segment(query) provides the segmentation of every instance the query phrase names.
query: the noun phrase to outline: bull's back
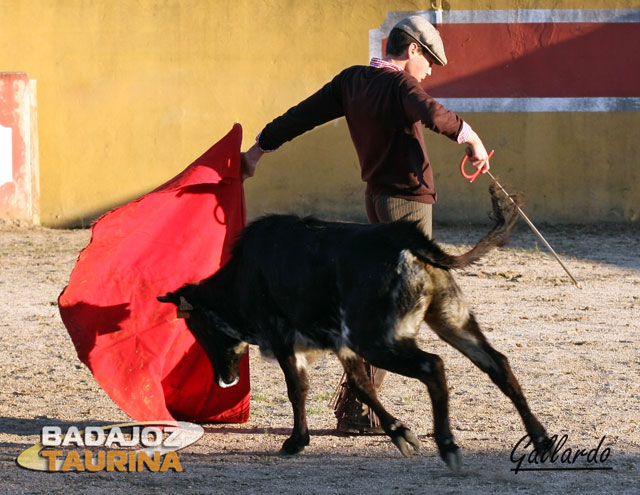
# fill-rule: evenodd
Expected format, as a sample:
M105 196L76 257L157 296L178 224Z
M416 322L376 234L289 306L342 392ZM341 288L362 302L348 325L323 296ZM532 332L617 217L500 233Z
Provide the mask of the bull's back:
M336 271L340 250L348 234L338 225L309 218L303 219L294 216L272 215L253 222L244 231L234 250L231 262L234 266L235 287L255 303L256 310L265 318L278 314L300 329L310 326L334 325L339 308Z

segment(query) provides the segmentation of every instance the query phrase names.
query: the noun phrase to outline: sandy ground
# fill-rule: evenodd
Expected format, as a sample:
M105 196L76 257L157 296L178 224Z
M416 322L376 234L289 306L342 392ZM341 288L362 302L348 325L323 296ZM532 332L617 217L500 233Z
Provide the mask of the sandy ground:
M311 365L311 390L308 407L312 443L299 457L279 456L278 449L288 435L292 420L280 369L252 349L252 418L244 425L205 425L205 437L179 454L184 472L152 473L51 473L22 470L14 461L21 452L37 442L44 425L77 426L114 424L128 419L95 383L89 371L80 363L58 314L56 299L68 279L80 249L89 241L89 231L16 227L5 224L0 227L0 493L99 493L458 493L640 493L640 355L638 348L640 321L640 227L545 227L541 229L585 288L574 288L556 261L547 254L527 227L519 224L509 248L496 251L479 264L456 275L490 341L507 355L533 410L551 434L569 435L564 448L594 449L605 436L601 449L610 448L605 471L543 471L514 473L511 450L524 433L516 410L482 372L423 327L420 346L444 358L451 395L451 420L455 436L464 453L463 471L453 474L438 457L431 437L431 407L420 383L394 375L387 379L380 398L390 411L411 426L422 442L421 452L406 460L385 437L348 437L337 434L329 401L342 370L332 355L324 355ZM436 226L436 238L454 251L478 240L487 227Z

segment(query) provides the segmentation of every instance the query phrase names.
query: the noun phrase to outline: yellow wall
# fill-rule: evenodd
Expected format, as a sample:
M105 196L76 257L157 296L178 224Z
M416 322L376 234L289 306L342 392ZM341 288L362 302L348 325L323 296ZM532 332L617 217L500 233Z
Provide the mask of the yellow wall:
M38 82L38 101L42 224L56 226L87 223L105 210L132 199L172 177L229 130L235 121L244 124L246 150L264 124L320 87L344 66L368 63L368 31L383 24L387 11L429 9L430 1L329 0L0 0L0 71L23 71ZM529 211L544 220L637 220L640 215L637 168L638 145L621 130L639 128L639 113L625 114L566 114L553 117L557 130L548 129L549 114L472 114L467 117L488 143L500 150L500 177L527 193ZM245 184L250 216L269 211L290 211L321 214L328 217L362 218L362 190L357 163L344 120L324 125L262 159L257 176ZM441 219L481 219L476 205L486 206L485 188L469 186L455 174L462 148L438 136L429 136L428 144L437 175ZM634 8L637 0L450 1L443 4L453 9L571 8ZM469 187L474 190L461 201L461 191ZM585 132L582 138L573 139L577 127ZM562 180L549 182L560 168ZM587 189L601 183L594 196Z

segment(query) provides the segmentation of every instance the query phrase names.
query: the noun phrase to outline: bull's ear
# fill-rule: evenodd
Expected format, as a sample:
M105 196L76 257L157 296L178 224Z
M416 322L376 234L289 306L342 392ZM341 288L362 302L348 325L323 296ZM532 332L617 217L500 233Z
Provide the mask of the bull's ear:
M184 296L180 296L180 300L179 309L181 311L192 311L194 308L185 298Z
M190 317L191 315L190 311L194 309L192 305L186 300L184 296L179 296L175 293L169 293L164 296L157 297L157 301L165 303L171 303L178 307L177 308L176 316L179 318L186 319Z

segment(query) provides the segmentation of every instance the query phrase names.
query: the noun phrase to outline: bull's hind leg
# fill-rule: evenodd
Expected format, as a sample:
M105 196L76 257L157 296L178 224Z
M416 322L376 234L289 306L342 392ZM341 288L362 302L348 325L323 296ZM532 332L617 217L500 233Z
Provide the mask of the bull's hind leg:
M359 400L370 407L376 414L384 431L390 436L393 442L405 457L411 457L413 453L412 449L416 451L419 449L419 441L415 435L397 419L390 414L386 410L379 401L373 384L366 371L365 364L362 358L350 350L346 348L337 353L342 363L347 377L347 382L350 388Z
M519 384L510 367L507 358L492 347L482 333L479 326L464 300L460 291L451 274L439 269L434 275L438 281L436 285L437 289L425 317L427 324L445 341L460 351L482 370L487 373L492 380L514 404L522 419L526 430L539 452L543 451L548 441L547 432L531 411Z
M283 444L282 448L282 452L289 455L301 452L305 446L309 445L310 440L306 417L306 400L309 386L306 371L306 360L303 355L289 354L283 353L277 356L278 361L284 373L289 399L292 405L294 417L294 422L292 434Z

